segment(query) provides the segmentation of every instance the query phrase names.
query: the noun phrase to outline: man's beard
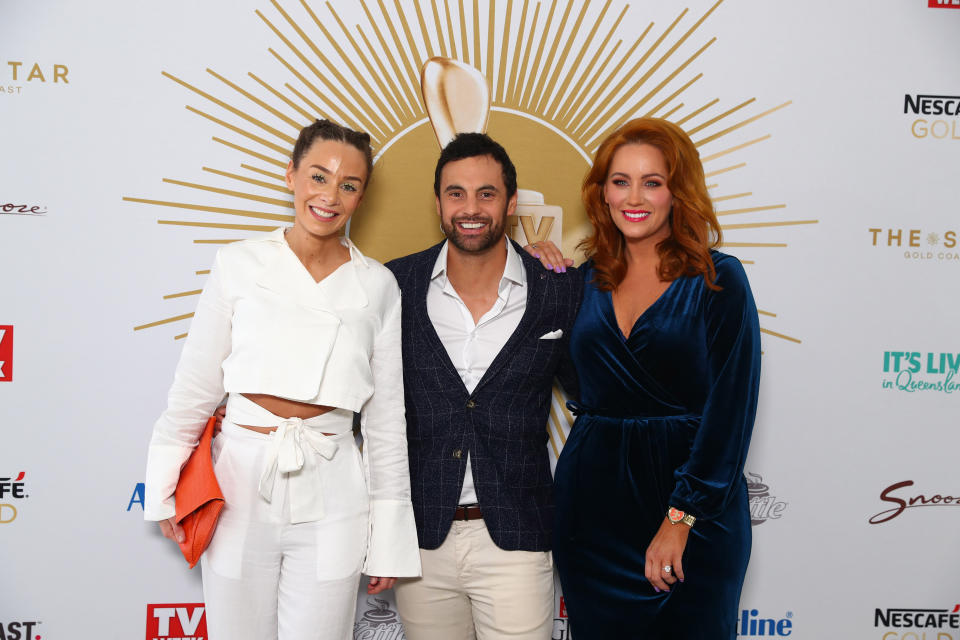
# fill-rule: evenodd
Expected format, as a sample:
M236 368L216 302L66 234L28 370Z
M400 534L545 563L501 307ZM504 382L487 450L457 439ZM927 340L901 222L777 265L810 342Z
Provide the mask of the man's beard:
M486 216L472 217L461 217L453 219L449 226L441 220L441 228L445 236L457 249L466 253L482 253L497 245L504 238L505 222L505 214L500 220L499 224L494 220ZM464 235L456 224L464 222L481 222L486 223L483 233L476 235Z

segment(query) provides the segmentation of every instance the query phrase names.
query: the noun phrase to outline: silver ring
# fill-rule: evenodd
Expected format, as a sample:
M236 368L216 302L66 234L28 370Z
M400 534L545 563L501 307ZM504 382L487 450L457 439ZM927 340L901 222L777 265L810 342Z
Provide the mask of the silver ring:
M672 572L672 566L670 565L665 565L663 568L663 572L669 574Z
M537 248L537 244L532 242L531 247L535 249Z

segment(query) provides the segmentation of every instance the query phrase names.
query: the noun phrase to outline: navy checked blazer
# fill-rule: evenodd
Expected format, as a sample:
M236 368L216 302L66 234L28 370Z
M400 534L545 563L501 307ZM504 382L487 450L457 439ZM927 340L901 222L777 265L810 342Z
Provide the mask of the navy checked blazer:
M582 295L582 277L573 268L560 275L549 271L514 243L527 274L527 304L520 323L470 395L427 316L427 290L442 243L424 251L387 263L402 289L402 343L407 429L412 498L421 549L437 549L450 529L460 495L469 451L477 496L489 534L497 546L506 550L545 551L551 549L554 514L553 484L547 451L547 421L555 375L569 394L577 395L576 375L569 357L568 341ZM564 332L560 339L539 339L545 334L560 329Z

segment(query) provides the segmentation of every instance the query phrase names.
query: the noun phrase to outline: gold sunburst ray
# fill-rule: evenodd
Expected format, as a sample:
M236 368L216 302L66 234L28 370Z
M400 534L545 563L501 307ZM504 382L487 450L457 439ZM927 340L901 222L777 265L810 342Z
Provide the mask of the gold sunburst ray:
M754 97L701 121L720 101L717 97L685 113L684 98L689 89L704 78L702 72L680 77L717 39L709 36L680 61L672 60L724 0L717 0L687 28L679 30L689 12L684 8L648 47L640 48L656 27L652 21L623 53L624 40L615 36L629 10L629 4L612 13L613 0L603 0L585 38L578 38L594 0L566 4L558 17L556 0L502 0L499 14L495 0L489 0L485 17L477 0L473 0L469 14L463 0L432 0L429 15L417 0L415 20L403 13L399 0L392 0L392 14L383 0L362 0L363 16L352 25L326 1L327 20L305 0L298 1L309 20L298 19L284 6L295 0L269 0L277 19L255 9L255 13L292 58L268 46L267 50L290 78L268 80L248 71L247 76L264 91L260 96L212 69L205 69L231 95L228 99L166 71L162 75L249 126L233 123L209 111L188 105L188 109L227 133L212 139L245 157L239 167L256 177L203 167L211 177L245 184L246 190L184 180L164 179L165 183L192 191L242 199L281 208L283 213L218 207L208 203L125 197L130 202L192 211L202 215L241 216L286 224L292 221L289 201L255 192L258 188L290 196L283 177L293 139L282 127L295 130L317 117L328 117L370 133L377 159L400 137L425 122L425 111L419 96L419 68L436 52L473 65L489 80L493 111L523 115L560 135L587 159L601 137L647 107L647 114L671 118L691 134L702 133L697 145L711 147L729 137L729 145L701 156L705 165L770 139L770 134L738 139L731 135L792 103L788 101L754 114L746 113L757 102ZM160 224L261 233L276 226L207 221L163 220ZM722 225L728 231L815 224L816 220L775 220ZM777 204L717 211L720 216L774 211L787 205ZM725 242L724 247L755 249L787 247L785 242ZM734 161L705 173L709 177L744 168L747 163ZM193 238L195 244L226 244L241 239ZM753 191L715 197L714 202L751 198ZM157 326L189 319L188 313L137 327ZM331 43L330 50L321 50L310 29ZM256 114L257 110L279 123L275 126ZM485 18L487 39L484 45L480 33ZM250 140L253 148L235 141L233 137ZM503 33L498 48L492 34Z
M277 184L244 176L230 172L215 169L207 167L202 167L201 170L207 172L223 177L229 178L247 184L284 193L290 195L291 193L288 188L284 185L282 175L275 178L282 184Z
M564 87L570 86L569 91L565 88L558 92L557 103L559 103L560 97L566 93L567 97L562 104L549 112L549 117L554 121L558 121L564 118L569 111L573 101L588 92L587 84L592 85L598 77L593 71L617 30L628 10L626 5L613 23L600 43L596 48L586 68L579 74L581 57L586 53L588 46L584 45L578 58L571 67L567 76L564 81ZM599 68L606 68L610 60L616 53L623 41L622 39L618 39ZM583 83L578 91L574 88L574 78L582 79L586 77L590 79L589 83ZM590 35L595 34L602 24L602 19L598 19ZM587 38L589 42L593 38Z

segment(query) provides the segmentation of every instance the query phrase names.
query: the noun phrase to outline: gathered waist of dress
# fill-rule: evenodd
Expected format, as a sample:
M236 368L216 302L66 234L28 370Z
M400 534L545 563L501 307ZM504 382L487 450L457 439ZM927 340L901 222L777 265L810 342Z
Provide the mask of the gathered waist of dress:
M599 408L591 407L575 401L568 401L566 405L576 418L581 416L619 421L624 420L630 420L652 422L664 421L699 422L702 417L698 414L693 413L657 414L639 414L635 412L624 411L608 408Z
M354 413L346 409L336 408L311 418L286 418L276 415L242 395L238 393L231 393L228 397L226 408L226 421L238 426L255 427L257 431L276 428L285 423L295 421L312 430L316 430L333 435L338 435L352 432Z

